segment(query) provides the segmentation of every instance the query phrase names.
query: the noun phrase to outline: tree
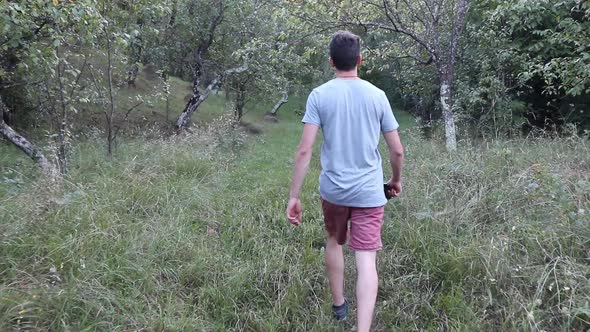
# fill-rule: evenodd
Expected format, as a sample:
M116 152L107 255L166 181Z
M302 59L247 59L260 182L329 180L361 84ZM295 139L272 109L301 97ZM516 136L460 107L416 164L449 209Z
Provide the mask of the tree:
M152 40L157 38L157 27L165 21L168 10L166 6L167 2L161 2L157 4L141 0L132 2L122 1L92 0L92 5L99 19L92 29L93 34L85 40L91 45L91 49L78 49L77 54L84 54L91 53L87 73L82 80L85 86L91 87L84 98L79 99L79 104L95 109L104 116L104 122L107 156L112 159L118 135L129 117L130 113L145 103L149 103L151 99L141 96L120 98L121 90L128 87L130 82L134 82L134 78L130 77L128 70L121 69L136 66L141 56L137 54L138 40Z
M277 115L279 110L282 106L288 102L288 93L289 87L288 83L287 83L281 92L281 97L274 105L269 114L275 116Z
M186 37L196 39L197 43L192 46L189 63L192 79L192 94L183 111L178 118L176 122L176 126L179 131L186 128L193 114L199 106L208 96L211 90L208 89L203 95L200 91L206 59L210 48L213 43L216 32L224 17L226 7L223 0L216 0L207 5L199 1L189 1L183 4L186 7L181 11L186 15L180 20L176 29L187 29L189 36ZM206 8L207 13L200 12L205 18L205 14L209 14L207 20L202 20L208 22L205 28L202 24L197 23L199 18L195 17L195 13ZM216 85L210 85L213 89Z
M407 0L395 1L388 0L374 1L346 2L342 1L322 2L297 7L295 16L318 29L326 29L330 27L361 27L363 33L395 34L395 38L385 38L377 54L382 55L384 60L394 52L398 58L410 58L423 65L434 65L437 70L439 83L440 105L445 126L446 142L447 149L451 151L456 149L456 134L455 117L453 113L453 91L456 67L460 50L460 42L471 0L425 0L411 1Z
M68 113L75 111L72 102L79 90L77 84L81 76L81 71L70 62L73 50L83 44L88 31L94 20L95 16L90 2L84 1L75 4L67 3L63 4L37 0L33 1L13 1L0 9L0 25L3 29L0 39L0 89L0 96L6 98L2 101L3 115L3 134L23 151L37 161L46 174L49 162L39 149L26 140L5 122L9 109L31 109L39 115L45 112L49 114L51 127L58 127L58 134L50 135L57 138L57 157L60 173L65 174L67 170L67 156L69 152L68 135ZM34 95L37 103L32 105L30 100L25 104L11 106L6 104L7 97L14 99L15 92L9 88L20 87L19 92ZM85 68L85 62L80 69Z
M15 131L10 126L6 124L3 118L0 118L0 134L31 158L38 164L44 174L52 179L57 173L55 167L45 156L39 148L32 144L24 137ZM9 112L9 110L0 97L0 113L4 114Z
M311 48L304 47L304 42L314 45L316 41L301 39L297 30L292 30L288 8L283 7L282 2L242 2L241 10L228 13L230 20L235 23L230 26L224 26L222 31L223 35L237 36L226 43L230 46L224 48L229 55L221 57L235 66L235 62L248 58L248 69L244 73L228 78L230 89L226 92L234 96L234 105L236 109L236 116L239 120L243 114L245 105L251 100L263 101L274 105L269 111L270 116L276 116L281 106L288 102L289 94L312 82L307 80L317 74L316 68L308 62Z
M580 131L590 127L590 115L585 111L590 105L590 58L588 45L590 41L590 6L589 2L563 1L555 3L545 1L474 1L464 37L465 45L457 75L456 109L461 113L469 126L477 129L477 135L504 135L513 136L525 130L536 128L559 130L569 123L575 123Z
M558 128L567 123L581 124L583 128L590 128L590 116L586 111L590 105L590 3L583 1L568 0L555 3L544 1L499 1L498 5L490 11L485 27L490 33L492 38L502 41L499 52L507 56L514 68L513 72L519 99L526 103L526 117L531 125L539 127ZM523 22L522 17L527 17Z
M180 131L187 126L193 114L208 97L211 91L223 84L227 98L232 97L235 107L236 117L241 118L245 107L252 98L263 98L264 101L275 102L277 94L282 94L284 86L295 87L301 80L301 76L311 70L304 65L304 59L288 41L288 37L285 9L277 4L266 1L222 0L203 3L196 0L179 0L171 16L169 45L182 45L181 49L189 50L183 54L176 54L175 57L185 59L183 67L189 69L184 71L178 68L179 64L171 59L166 63L170 68L175 67L172 72L188 74L192 82L192 93L183 111L176 120L176 127Z
M344 21L348 24L356 24L364 27L398 33L406 38L400 42L405 45L408 41L415 47L409 48L410 52L402 55L413 59L417 62L424 65L433 64L437 70L439 82L440 105L445 126L446 145L448 150L452 151L456 149L456 133L455 118L453 112L453 91L455 75L455 69L458 59L460 42L464 27L465 21L470 4L470 0L457 0L453 7L453 2L444 0L440 1L429 0L392 2L388 0L378 3L371 1L371 5L379 10L382 19L366 19L361 16L350 13L349 17L354 18Z

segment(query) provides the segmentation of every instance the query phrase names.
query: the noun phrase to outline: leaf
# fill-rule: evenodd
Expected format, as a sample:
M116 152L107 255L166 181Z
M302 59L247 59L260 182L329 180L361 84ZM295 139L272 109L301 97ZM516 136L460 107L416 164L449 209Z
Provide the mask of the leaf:
M56 6L60 5L59 4L59 0L53 0L53 4Z

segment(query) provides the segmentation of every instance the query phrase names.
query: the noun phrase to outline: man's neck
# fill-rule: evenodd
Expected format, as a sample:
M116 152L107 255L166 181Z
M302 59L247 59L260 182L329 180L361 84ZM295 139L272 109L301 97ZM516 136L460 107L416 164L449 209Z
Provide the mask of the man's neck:
M340 79L350 79L348 80L355 79L359 79L358 74L357 68L356 67L353 69L348 71L336 70L336 77Z

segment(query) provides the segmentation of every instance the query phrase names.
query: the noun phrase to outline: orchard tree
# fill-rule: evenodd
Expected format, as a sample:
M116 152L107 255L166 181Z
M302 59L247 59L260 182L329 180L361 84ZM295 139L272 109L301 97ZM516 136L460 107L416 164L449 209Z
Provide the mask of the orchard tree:
M63 175L67 169L67 158L69 151L69 125L68 114L77 111L73 101L80 97L79 81L86 66L85 61L74 60L76 50L85 43L86 38L92 35L92 28L98 17L91 1L67 2L34 0L36 1L12 1L0 8L0 25L2 32L0 40L0 104L2 111L1 134L38 163L46 174L55 174L55 167L41 150L15 131L7 122L18 110L11 109L7 102L23 92L37 102L31 106L31 99L24 103L14 103L13 107L22 108L29 107L39 115L48 115L50 127L59 127L58 132L50 136L57 138L57 156L59 169Z
M225 66L234 66L246 60L248 64L247 70L242 73L228 77L228 93L234 97L234 106L237 119L241 119L244 113L244 107L251 100L263 101L275 106L267 110L269 115L276 116L281 106L288 102L289 92L294 91L302 85L303 79L313 71L303 55L304 51L298 44L289 42L290 35L289 26L285 23L289 17L285 10L269 2L244 2L239 11L229 13L229 19L235 24L224 26L223 31L223 36L236 36L230 40L225 41L223 49L215 48L218 52L226 52L228 56L219 57L229 62Z
M75 55L84 56L85 72L79 83L85 90L84 96L78 99L77 107L95 110L104 116L104 122L107 156L112 159L118 135L131 112L145 103L149 103L151 99L140 95L126 99L121 97L121 90L134 85L136 71L127 68L137 68L143 50L142 46L138 48L137 43L146 40L157 39L158 27L163 26L169 12L165 1L154 4L148 1L136 1L132 2L124 1L88 0L99 18L92 27L92 33L84 39L85 47L75 49Z
M175 122L179 131L187 126L192 115L207 98L212 91L223 85L227 93L234 97L234 102L236 117L241 118L245 106L252 97L258 98L270 95L285 95L293 84L289 83L287 78L293 67L302 64L301 60L285 42L286 31L280 28L280 19L285 16L272 15L278 7L266 1L219 0L202 4L198 0L186 1L179 0L173 27L176 38L182 39L183 49L189 50L185 56L192 83L192 94L183 111Z
M181 39L176 43L181 46L187 52L183 57L187 58L186 63L190 70L192 86L192 94L185 107L175 123L178 130L186 128L193 114L197 109L206 99L211 91L218 83L215 79L215 85L210 85L212 89L207 89L205 93L201 93L200 89L203 82L204 72L208 58L209 50L215 39L219 26L223 23L224 16L228 7L223 0L208 1L196 0L181 1L176 4L179 8L175 10L175 20L173 29L175 32L176 40Z
M226 77L243 72L248 68L246 63L230 68L219 66L223 59L217 59L210 56L210 50L219 34L220 27L224 22L227 10L239 10L238 3L229 3L223 0L208 1L198 0L178 0L169 23L170 27L172 40L170 41L180 53L176 55L184 59L183 65L187 66L192 86L192 94L182 112L176 120L176 127L179 132L187 127L193 114L208 97L213 90L217 88ZM208 85L202 93L201 89L207 75L210 79ZM234 22L226 22L231 25Z
M398 57L409 58L422 65L434 65L437 71L439 84L440 104L445 127L446 145L449 151L456 150L456 136L455 117L453 113L453 92L456 67L460 52L460 43L471 0L422 0L412 1L408 0L394 1L389 0L354 2L333 0L316 2L294 6L294 15L307 24L313 26L320 31L341 27L362 28L361 32L368 33L377 32L391 35L381 45L380 52L384 60L393 53Z
M395 49L396 52L413 59L418 63L425 65L433 64L437 70L439 85L440 103L445 128L446 146L449 151L456 150L456 132L455 117L453 111L453 92L455 76L455 70L460 50L460 42L471 0L462 0L452 1L446 0L393 1L385 0L381 2L370 2L367 7L371 7L377 11L374 15L370 10L363 13L360 7L347 11L347 18L344 22L350 24L357 24L372 29L377 29L389 32L397 33L401 36L400 45L410 52L405 52L400 48ZM405 47L409 42L410 48Z

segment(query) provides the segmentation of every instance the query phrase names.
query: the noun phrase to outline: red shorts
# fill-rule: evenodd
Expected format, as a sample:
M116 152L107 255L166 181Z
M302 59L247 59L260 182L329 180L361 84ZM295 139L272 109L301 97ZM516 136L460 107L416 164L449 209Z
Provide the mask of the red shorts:
M346 242L349 225L348 221L350 220L350 233L349 246L352 250L365 251L376 251L382 249L381 228L383 220L384 206L379 207L363 208L348 207L336 205L322 199L322 206L326 231L330 237L335 237L338 243L342 246Z

